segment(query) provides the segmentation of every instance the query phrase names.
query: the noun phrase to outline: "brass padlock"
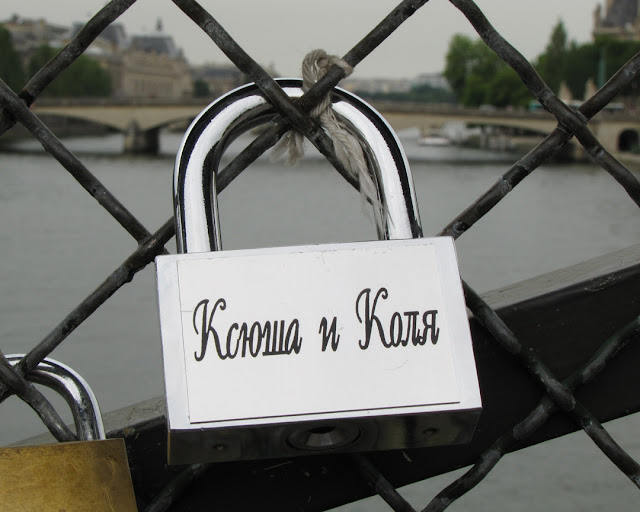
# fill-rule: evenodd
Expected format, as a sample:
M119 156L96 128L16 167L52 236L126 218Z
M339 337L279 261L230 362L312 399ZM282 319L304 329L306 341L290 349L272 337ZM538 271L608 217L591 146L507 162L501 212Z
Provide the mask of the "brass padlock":
M378 196L373 207L381 209L380 241L222 252L215 175L223 152L235 138L274 115L274 110L254 83L230 92L207 107L188 129L177 157L174 174L174 201L178 251L185 254L160 256L156 259L169 431L169 464L286 457L323 452L387 450L467 442L474 431L481 405L464 301L452 238L423 238L409 165L397 137L379 113L361 99L338 87L331 92L332 108L357 139L363 150ZM295 99L303 94L301 80L277 80L287 95Z
M45 359L35 370L26 376L29 381L43 385L57 391L70 406L78 436L82 441L29 446L0 447L0 512L34 512L39 511L91 512L136 511L137 507L123 439L106 439L100 411L95 395L84 379L69 367L51 359ZM23 357L18 355L7 356L10 363L15 364Z

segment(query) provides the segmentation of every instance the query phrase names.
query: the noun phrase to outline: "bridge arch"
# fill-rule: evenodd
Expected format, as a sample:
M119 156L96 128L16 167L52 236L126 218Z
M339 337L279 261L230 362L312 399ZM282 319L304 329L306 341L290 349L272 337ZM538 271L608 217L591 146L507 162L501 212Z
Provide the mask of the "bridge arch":
M620 133L618 137L617 145L617 149L622 152L626 152L631 151L636 148L640 147L640 136L639 131L635 129L627 128Z
M111 109L98 106L93 106L70 108L55 106L51 107L47 105L42 108L39 104L35 110L36 114L52 119L78 121L105 128L110 131L124 134L124 151L128 153L156 153L159 148L159 134L161 129L178 123L187 124L193 120L199 112L200 108L174 109L128 109L115 107Z
M131 117L113 116L106 115L94 109L95 111L88 109L85 111L75 112L71 109L67 112L60 110L46 109L39 109L35 112L39 115L44 115L48 118L54 118L82 121L105 127L116 132L125 133L130 129L132 123L136 124L140 130L146 131L151 130L156 131L178 123L187 123L192 121L196 116L198 112L191 112L184 114L178 114L173 116L160 119L146 120L139 120Z
M123 132L120 126L116 124L107 122L101 119L82 115L77 115L74 113L52 112L36 112L46 124L51 124L54 126L63 127L63 132L65 127L79 125L87 127L90 131L92 126L114 132Z

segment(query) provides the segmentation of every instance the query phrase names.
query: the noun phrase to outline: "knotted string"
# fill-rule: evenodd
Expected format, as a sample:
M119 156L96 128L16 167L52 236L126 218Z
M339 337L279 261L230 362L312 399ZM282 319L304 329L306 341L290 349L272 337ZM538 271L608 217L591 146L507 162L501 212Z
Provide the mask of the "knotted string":
M336 156L350 175L357 180L363 201L370 201L373 206L375 222L379 233L384 233L383 214L384 210L378 197L377 188L369 171L364 152L358 138L351 133L346 125L337 118L333 109L329 93L310 111L310 116L318 121L333 143ZM326 54L324 50L318 49L310 52L304 58L302 66L303 88L304 92L308 91L334 64L342 68L348 77L354 69L340 57ZM287 153L287 163L292 165L298 162L304 155L304 136L296 130L290 130L281 139L274 149L274 158L278 158Z

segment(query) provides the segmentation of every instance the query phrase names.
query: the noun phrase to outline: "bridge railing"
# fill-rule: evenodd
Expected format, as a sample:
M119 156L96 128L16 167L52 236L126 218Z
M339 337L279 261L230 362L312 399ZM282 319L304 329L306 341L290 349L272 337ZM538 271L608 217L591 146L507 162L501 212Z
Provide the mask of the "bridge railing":
M57 76L79 57L100 34L133 4L136 0L113 0L102 8L56 56L33 76L18 94L0 80L0 135L16 123L21 123L76 180L138 243L138 247L93 291L14 367L0 354L0 401L15 394L40 411L46 426L62 440L71 439L55 415L50 414L45 401L30 400L36 392L24 377L57 348L70 334L123 285L129 282L159 254L174 235L173 217L153 232L140 223L129 211L48 128L29 108ZM596 94L574 111L563 103L543 81L529 62L499 34L472 0L450 0L464 15L486 44L514 69L533 95L558 121L557 127L534 149L508 169L496 184L441 230L441 234L458 238L470 229L528 176L560 150L572 138L577 139L591 157L621 185L629 199L640 206L640 184L634 175L603 146L590 130L588 122L637 77L640 66L640 53L630 60ZM269 75L231 37L210 13L193 0L173 0L174 4L221 49L233 64L259 86L278 113L270 128L220 172L219 181L221 190L292 127L314 141L325 155L333 156L332 144L309 116L313 106L345 76L345 71L336 65L297 102L292 102ZM635 485L640 486L640 467L615 442L589 411L576 400L572 390L583 378L604 365L617 349L638 332L639 319L626 326L604 344L598 357L572 380L560 382L537 357L523 347L508 327L474 290L465 285L467 305L474 315L491 333L498 344L517 357L548 394L545 403L533 412L527 428L528 435L542 423L553 408L560 409L585 430L598 446ZM473 468L434 498L425 510L442 510L481 481L525 430L517 425L484 454ZM428 0L404 0L342 58L354 68L381 44L418 9L427 7ZM358 456L354 467L380 496L396 511L414 510L389 482L393 477L384 474L385 468L375 468L366 456ZM165 510L194 479L203 478L203 468L194 467L179 475L156 501L149 503L149 510Z

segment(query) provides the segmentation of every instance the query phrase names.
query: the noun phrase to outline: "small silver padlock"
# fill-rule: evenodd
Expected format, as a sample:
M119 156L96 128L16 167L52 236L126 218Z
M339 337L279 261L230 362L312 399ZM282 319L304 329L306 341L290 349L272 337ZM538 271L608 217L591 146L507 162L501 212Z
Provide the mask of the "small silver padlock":
M56 391L63 397L71 409L77 434L82 441L39 445L0 448L0 512L21 511L63 510L67 512L102 511L136 511L137 507L123 439L106 439L100 410L94 394L84 379L69 367L51 359L45 359L26 377L29 381L43 385ZM23 355L11 355L6 357L12 365L18 363Z
M382 235L387 241L222 252L215 175L222 153L237 136L274 116L274 111L256 85L250 84L231 92L210 105L192 124L183 139L174 170L174 200L178 251L183 254L156 258L169 430L169 460L170 464L294 456L319 452L364 451L459 443L469 440L482 407L453 241L447 238L423 239L409 164L399 142L389 125L370 105L338 87L331 92L333 109L359 140L378 191L384 222ZM291 98L302 96L301 80L277 80Z

